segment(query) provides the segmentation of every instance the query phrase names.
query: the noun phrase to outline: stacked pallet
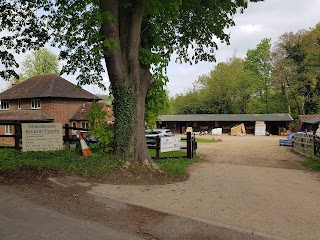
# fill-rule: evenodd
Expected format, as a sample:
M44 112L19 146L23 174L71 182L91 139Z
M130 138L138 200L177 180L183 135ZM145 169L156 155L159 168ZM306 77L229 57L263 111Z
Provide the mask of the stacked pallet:
M256 121L255 126L255 136L265 136L266 134L266 126L265 122L261 121Z

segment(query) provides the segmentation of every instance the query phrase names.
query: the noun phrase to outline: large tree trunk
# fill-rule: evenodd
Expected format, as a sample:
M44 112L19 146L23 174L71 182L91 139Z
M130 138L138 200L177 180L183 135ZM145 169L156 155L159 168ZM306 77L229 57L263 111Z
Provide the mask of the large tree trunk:
M102 11L111 13L116 18L113 20L106 20L100 28L106 43L105 54L105 59L114 99L114 109L115 119L114 132L115 130L114 149L115 153L127 160L134 163L153 163L148 152L144 133L145 121L145 100L151 81L150 66L142 65L139 60L139 48L141 48L141 28L143 21L145 7L142 0L133 1L132 6L125 6L121 0L100 0L100 7Z

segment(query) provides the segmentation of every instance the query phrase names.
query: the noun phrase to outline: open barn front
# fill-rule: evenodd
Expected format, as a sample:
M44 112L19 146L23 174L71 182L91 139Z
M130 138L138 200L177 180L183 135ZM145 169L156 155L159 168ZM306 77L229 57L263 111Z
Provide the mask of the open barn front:
M231 129L235 127L243 124L246 134L255 134L258 127L264 126L264 130L261 135L266 135L270 134L275 135L280 135L281 131L288 130L291 122L293 120L290 114L189 114L187 115L164 115L159 117L160 121L157 122L157 128L163 128L170 129L173 133L178 134L185 134L187 127L192 127L194 132L206 132L210 133L213 129L217 128L221 128L224 134L231 134Z

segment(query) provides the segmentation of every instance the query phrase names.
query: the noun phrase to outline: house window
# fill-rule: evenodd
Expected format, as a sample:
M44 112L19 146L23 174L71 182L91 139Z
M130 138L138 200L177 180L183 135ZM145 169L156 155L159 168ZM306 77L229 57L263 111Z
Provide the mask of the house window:
M76 122L72 122L72 128L77 128L77 126Z
M5 125L5 134L8 135L12 135L12 125Z
M1 110L9 110L9 101L0 101L1 105Z
M18 100L18 109L21 109L21 100Z
M89 127L89 126L88 122L81 122L81 128L86 129L90 128ZM85 132L85 130L81 130L84 132Z
M41 108L40 99L35 99L31 100L31 109L40 109Z

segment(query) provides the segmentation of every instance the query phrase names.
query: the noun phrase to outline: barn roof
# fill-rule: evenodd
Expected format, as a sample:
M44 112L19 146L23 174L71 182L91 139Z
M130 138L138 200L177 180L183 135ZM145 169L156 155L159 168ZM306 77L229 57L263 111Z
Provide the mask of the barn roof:
M316 117L308 120L302 121L305 123L312 124L316 124L320 123L320 117Z
M238 121L236 122L261 121L291 121L293 120L290 114L284 113L282 114L191 114L169 115L165 115L159 116L159 120L162 121L173 121L177 122L178 121L182 122L191 121L226 121L231 122Z
M0 94L0 100L24 99L33 98L66 98L79 99L96 100L100 100L100 98L89 92L85 90L78 87L70 82L59 76L52 74L45 74L43 75L35 76L28 79L23 82L16 85L5 91Z

